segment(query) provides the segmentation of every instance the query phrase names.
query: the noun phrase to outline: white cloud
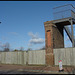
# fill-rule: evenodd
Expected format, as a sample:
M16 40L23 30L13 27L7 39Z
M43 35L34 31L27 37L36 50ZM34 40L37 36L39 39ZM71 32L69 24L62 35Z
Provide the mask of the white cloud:
M29 43L30 47L32 44L43 44L44 43L44 39L43 38L39 38L37 33L35 34L34 34L31 32L29 32L28 35L31 36L31 40L30 38Z
M28 45L29 46L33 46L30 42Z
M30 39L30 43L37 44L39 44L44 43L44 39L40 38L33 38L35 39Z
M38 34L36 32L35 36L32 32L29 32L28 35L31 36L32 39L37 39L38 38Z

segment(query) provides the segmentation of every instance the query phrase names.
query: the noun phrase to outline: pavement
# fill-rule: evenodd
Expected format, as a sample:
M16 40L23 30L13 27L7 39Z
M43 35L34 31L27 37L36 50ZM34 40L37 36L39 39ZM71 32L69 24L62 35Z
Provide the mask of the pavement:
M0 74L75 74L75 67L71 66L73 67L70 66L64 67L63 66L64 70L63 72L59 72L59 67L57 66L32 66L20 65L16 65L4 64L0 64Z

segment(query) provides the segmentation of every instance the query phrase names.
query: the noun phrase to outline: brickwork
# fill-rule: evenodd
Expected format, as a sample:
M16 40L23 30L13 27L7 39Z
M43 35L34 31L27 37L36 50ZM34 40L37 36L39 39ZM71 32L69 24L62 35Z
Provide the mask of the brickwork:
M64 48L64 37L63 30L63 26L59 25L54 26L52 27L53 31L53 48Z
M52 26L53 26L52 21L48 21L44 23L45 29L45 39L46 51L46 56L45 54L46 60L46 65L53 65L54 64L54 60L53 49L53 40L52 42L53 38L53 35L52 37L53 33Z
M56 48L64 48L64 43L63 30L63 26L59 25L57 25L53 24L53 21L46 21L48 22L44 22L45 30L45 41L46 53L45 58L46 56L46 65L54 65L54 60L53 49Z
M54 65L54 57L53 53L50 53L46 54L46 65L52 65L50 66Z

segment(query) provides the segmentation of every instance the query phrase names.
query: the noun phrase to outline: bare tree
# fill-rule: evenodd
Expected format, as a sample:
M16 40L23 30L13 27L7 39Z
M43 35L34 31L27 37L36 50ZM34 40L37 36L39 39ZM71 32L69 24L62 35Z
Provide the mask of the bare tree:
M45 50L45 46L44 45L41 49L40 47L40 50Z
M20 51L23 51L24 49L24 47L20 47Z
M16 49L14 50L12 51L19 51Z
M33 49L29 48L26 50L29 51Z
M6 43L2 46L4 52L5 51L9 51L10 49L10 44L8 42Z

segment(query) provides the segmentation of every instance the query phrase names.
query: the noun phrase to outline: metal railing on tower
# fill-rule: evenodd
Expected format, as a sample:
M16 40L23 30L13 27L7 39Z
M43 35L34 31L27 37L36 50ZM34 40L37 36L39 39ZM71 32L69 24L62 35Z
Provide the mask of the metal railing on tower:
M65 5L53 8L53 10L54 20L66 18L70 17L75 19L75 8L72 4L69 4Z

